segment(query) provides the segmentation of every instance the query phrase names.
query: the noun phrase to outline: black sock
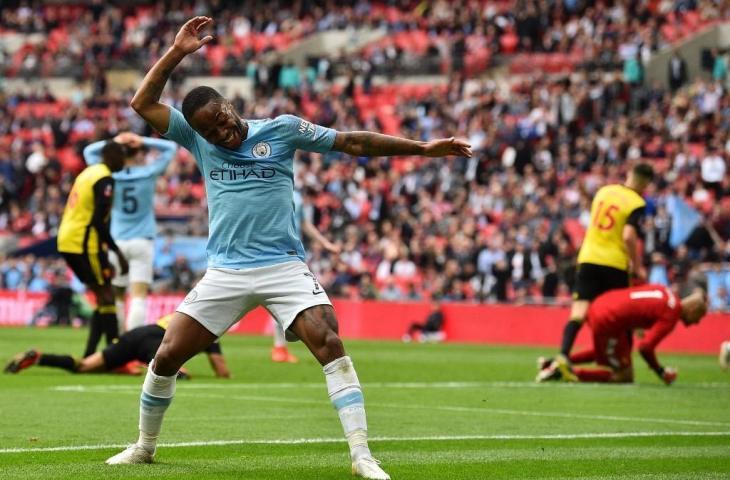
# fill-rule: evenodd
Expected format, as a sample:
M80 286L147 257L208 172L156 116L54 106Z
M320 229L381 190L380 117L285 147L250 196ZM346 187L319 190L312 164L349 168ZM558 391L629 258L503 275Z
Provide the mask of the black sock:
M89 356L96 352L97 346L101 338L103 332L101 315L98 310L95 310L89 322L89 335L87 341L86 348L84 352L84 358Z
M561 346L561 354L565 356L565 357L569 357L570 353L578 333L582 325L582 321L571 319L566 325L564 329Z
M73 373L77 371L77 364L74 358L70 355L41 354L37 364L41 366L46 366L60 368L67 370Z
M102 327L106 337L106 341L107 345L111 344L116 342L119 336L117 319L116 312L112 313L101 313L100 316L102 324Z

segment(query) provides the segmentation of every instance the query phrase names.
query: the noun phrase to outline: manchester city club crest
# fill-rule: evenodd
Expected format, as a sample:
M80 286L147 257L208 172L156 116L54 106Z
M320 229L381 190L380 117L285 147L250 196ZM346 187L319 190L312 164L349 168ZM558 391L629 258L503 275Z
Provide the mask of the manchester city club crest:
M195 290L191 290L185 298L184 301L185 304L189 304L194 302L197 298L199 293Z
M269 143L265 142L257 142L252 149L252 153L255 158L262 158L269 157L271 153L271 147Z

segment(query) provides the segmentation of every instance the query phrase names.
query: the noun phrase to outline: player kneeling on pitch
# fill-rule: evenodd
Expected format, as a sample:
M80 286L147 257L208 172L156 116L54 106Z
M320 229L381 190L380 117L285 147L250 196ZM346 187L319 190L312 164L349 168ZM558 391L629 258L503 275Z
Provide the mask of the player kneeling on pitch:
M638 350L651 369L669 386L676 380L677 373L674 369L662 366L657 359L655 352L657 346L675 327L680 320L687 326L697 324L707 311L708 305L706 293L698 288L690 295L680 300L667 288L661 285L646 285L630 288L614 290L603 294L593 301L588 311L587 319L593 333L593 348L572 354L569 359L572 365L595 362L600 368L572 368L566 374L552 364L551 359L538 359L540 371L536 379L539 382L554 380L592 382L630 383L635 379L631 356L634 331L640 329L646 330L638 346Z
M98 373L113 372L130 362L137 361L147 364L151 362L162 341L172 315L168 314L158 320L156 324L139 327L131 330L121 336L117 342L108 346L101 352L96 352L82 359L75 358L71 355L47 354L34 349L16 355L5 367L5 373L18 373L22 370L35 365L59 368L67 370L73 373ZM226 378L230 376L219 342L214 342L204 350L217 377ZM181 369L178 378L189 378L187 372Z

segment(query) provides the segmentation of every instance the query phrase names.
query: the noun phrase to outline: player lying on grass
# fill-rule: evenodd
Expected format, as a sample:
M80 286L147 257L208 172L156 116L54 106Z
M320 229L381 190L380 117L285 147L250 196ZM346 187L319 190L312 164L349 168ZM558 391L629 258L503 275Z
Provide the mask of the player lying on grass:
M131 362L136 361L146 364L150 363L160 345L172 315L172 313L159 319L156 324L135 328L122 335L116 343L108 345L102 352L96 352L82 359L75 358L71 355L46 354L34 349L16 355L5 367L5 373L17 373L34 365L52 367L64 369L73 373L100 373L113 372ZM214 342L205 349L212 368L217 377L229 378L230 374L218 342ZM190 378L186 371L181 370L182 374L177 378Z
M231 103L210 87L197 87L187 93L182 103L182 112L160 102L161 94L172 72L184 58L212 40L210 35L200 38L202 30L213 22L209 17L194 17L179 30L172 46L149 71L132 100L131 107L155 129L192 152L204 177L209 213L208 268L204 276L178 307L144 381L140 402L140 435L135 444L106 461L110 464L152 463L165 411L174 397L176 372L184 363L222 335L244 315L258 306L264 306L277 320L289 339L301 339L322 366L329 397L337 412L350 448L352 472L364 478L390 480L369 451L363 395L357 374L339 336L336 315L324 289L305 264L305 252L295 228L293 197L293 157L296 149L321 153L336 151L359 157L371 156L420 155L430 157L460 156L471 157L470 145L454 138L421 142L364 131L340 132L314 124L292 115L283 115L273 119L243 120Z
M628 383L633 382L634 376L631 355L634 330L645 329L644 335L637 349L651 369L669 386L677 377L676 370L660 365L655 353L656 347L675 327L680 320L687 326L697 324L708 310L707 296L700 288L680 301L670 290L661 285L646 285L623 289L613 290L603 294L594 300L587 313L587 320L592 330L593 348L585 351L572 354L570 360L572 364L579 364L595 362L600 368L570 368L567 374L549 359L538 359L538 365L541 369L536 380L540 382L551 380Z

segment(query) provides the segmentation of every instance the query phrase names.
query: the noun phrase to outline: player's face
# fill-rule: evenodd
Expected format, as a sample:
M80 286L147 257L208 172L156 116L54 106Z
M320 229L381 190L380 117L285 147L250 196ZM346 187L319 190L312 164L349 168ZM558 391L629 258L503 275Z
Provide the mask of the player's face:
M220 102L210 102L206 105L195 112L191 119L191 126L210 143L233 150L238 149L245 138L246 132L242 121L229 102L224 100Z

